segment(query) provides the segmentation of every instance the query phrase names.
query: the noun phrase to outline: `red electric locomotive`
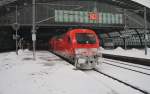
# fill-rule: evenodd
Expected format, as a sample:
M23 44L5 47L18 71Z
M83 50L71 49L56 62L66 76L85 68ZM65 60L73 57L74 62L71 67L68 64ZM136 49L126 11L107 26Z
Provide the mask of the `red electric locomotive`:
M66 58L75 64L76 68L85 69L91 69L95 67L98 63L99 54L97 53L100 51L98 51L100 44L99 46L99 41L97 36L94 31L87 29L72 29L74 30L70 30L66 33L62 35L53 37L49 42L50 48L50 50L57 54L58 54Z

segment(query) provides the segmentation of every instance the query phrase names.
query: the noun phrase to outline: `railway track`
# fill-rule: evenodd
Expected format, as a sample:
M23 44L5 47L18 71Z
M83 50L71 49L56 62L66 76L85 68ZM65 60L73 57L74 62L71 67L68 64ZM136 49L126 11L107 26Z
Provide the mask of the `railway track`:
M146 75L150 76L150 74L148 73L143 72L141 71L135 70L130 68L124 67L117 65L106 62L103 62L103 63L113 66L121 68L132 71Z
M136 64L148 66L150 66L150 59L139 58L133 57L123 56L117 55L107 54L103 54L103 57L106 58L111 59L118 60L130 63L134 64L132 63Z
M134 91L141 92L137 94L142 94L140 93L145 94L150 94L150 92L140 87L138 86L140 85L134 85L127 82L121 79L111 75L104 72L100 71L100 69L96 68L93 70L89 70L92 71L97 72L97 73L102 75L106 77L104 78L108 77L106 78L113 80L113 82L116 81L120 84L124 85L125 87L129 88ZM109 64L110 65L124 69L136 72L137 73L144 74L142 75L150 76L150 74L149 73L145 73L140 71L131 69L129 68L125 68L121 66ZM135 65L132 66L138 68L149 70L150 70L150 69L142 67L136 66L137 65L133 66ZM126 65L130 66L130 64L124 64L122 65ZM88 70L83 70L83 72L86 72ZM65 59L67 62L69 61ZM105 64L107 63L108 64L106 61ZM114 92L116 90L115 88ZM118 93L121 94L123 93Z
M150 68L142 67L144 66L139 66L131 64L127 63L129 64L125 63L124 63L120 61L108 59L105 59L105 61L109 61L115 63L125 65L134 67L146 70L150 70Z
M94 68L96 69L93 69L93 71L97 72L105 76L118 82L130 87L133 89L138 91L144 94L150 94L150 92L147 91L139 88L126 82L116 78L103 72L101 72L98 68Z

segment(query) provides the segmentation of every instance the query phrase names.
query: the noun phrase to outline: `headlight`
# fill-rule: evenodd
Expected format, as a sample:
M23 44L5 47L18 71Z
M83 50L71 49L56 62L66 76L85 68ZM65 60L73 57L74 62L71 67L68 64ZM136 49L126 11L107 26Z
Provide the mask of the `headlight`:
M78 63L82 64L86 62L86 59L84 58L79 58L78 61Z
M96 55L98 53L98 49L96 48L78 48L80 49L75 49L75 54L78 55L87 56Z
M77 54L75 55L80 54L81 50L80 52L81 49L75 49L75 54Z

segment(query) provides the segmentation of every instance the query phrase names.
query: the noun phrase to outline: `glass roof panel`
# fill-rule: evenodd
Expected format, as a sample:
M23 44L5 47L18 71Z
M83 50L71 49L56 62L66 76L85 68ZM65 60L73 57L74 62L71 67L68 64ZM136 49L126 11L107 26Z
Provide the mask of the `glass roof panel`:
M149 8L150 8L150 0L131 0L133 1L143 5Z

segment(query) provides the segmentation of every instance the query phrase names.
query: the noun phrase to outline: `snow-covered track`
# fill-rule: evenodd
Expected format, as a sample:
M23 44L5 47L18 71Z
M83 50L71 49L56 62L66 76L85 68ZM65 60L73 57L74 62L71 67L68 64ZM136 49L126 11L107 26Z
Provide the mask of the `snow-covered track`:
M150 68L146 67L148 66L143 67L145 66L140 66L127 63L124 62L124 63L121 61L109 59L105 59L105 61L107 61L119 64L130 66L137 68L143 69L146 70L150 70Z
M135 70L130 68L124 67L117 65L106 62L102 62L105 64L106 64L117 67L125 69L136 72L146 75L150 76L150 74L148 73L146 73L141 71Z
M142 65L150 66L150 59L138 58L125 56L116 55L108 54L103 54L103 57L106 58L117 60L124 61L130 63L132 63Z
M93 69L93 70L107 77L119 82L120 83L121 83L134 89L139 91L144 94L150 94L150 92L147 91L139 88L126 82L116 78L105 73L100 71L98 68L97 68Z

